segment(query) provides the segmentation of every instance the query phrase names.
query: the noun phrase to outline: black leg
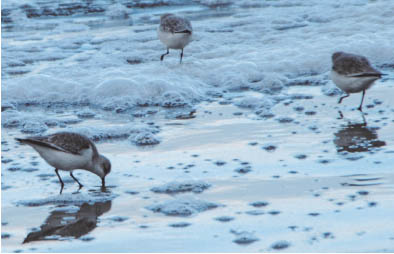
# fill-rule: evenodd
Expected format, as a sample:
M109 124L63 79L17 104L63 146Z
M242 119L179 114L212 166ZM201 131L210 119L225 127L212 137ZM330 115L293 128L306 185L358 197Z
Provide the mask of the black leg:
M83 186L73 175L71 170L70 175L79 185L79 189L81 189Z
M183 53L183 48L180 55L180 65L182 63Z
M105 182L105 178L103 176L102 180L102 184L101 189L102 192L106 192Z
M338 111L338 112L340 116L338 119L343 119L343 117L344 117L342 112L340 111Z
M362 116L363 121L363 125L361 126L367 126L367 122L363 112L361 110L360 112Z
M358 106L358 110L362 112L362 106L365 94L365 90L363 90L361 102L359 108Z
M62 194L62 191L64 187L64 184L58 172L58 170L56 167L55 172L57 175L60 182L61 186L60 194Z
M164 57L164 56L169 54L169 50L167 47L167 52L165 54L161 55L160 60L163 61Z
M349 94L347 94L343 96L339 99L338 104L340 104L344 98L349 97Z

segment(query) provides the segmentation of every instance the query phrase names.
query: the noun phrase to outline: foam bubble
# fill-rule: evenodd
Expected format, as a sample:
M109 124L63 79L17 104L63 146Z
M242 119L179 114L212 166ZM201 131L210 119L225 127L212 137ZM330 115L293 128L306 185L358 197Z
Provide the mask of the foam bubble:
M196 199L192 197L184 197L182 198L176 199L163 202L163 203L151 205L146 207L149 211L150 210L154 212L159 212L169 216L180 216L184 217L193 215L211 209L216 208L220 205L214 203Z

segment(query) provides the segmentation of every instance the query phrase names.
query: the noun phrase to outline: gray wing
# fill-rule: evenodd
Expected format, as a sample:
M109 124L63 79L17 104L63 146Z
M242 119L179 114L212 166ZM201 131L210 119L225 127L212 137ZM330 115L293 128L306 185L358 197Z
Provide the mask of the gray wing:
M192 32L192 27L190 21L184 18L173 15L169 15L161 21L160 28L164 31L174 33L187 33L191 34Z
M81 154L83 150L88 149L92 147L94 154L97 154L97 150L94 144L85 136L76 133L68 132L61 132L46 136L39 136L29 137L25 139L16 139L21 142L29 144L45 146L57 150L73 154Z
M362 56L344 53L333 61L333 70L341 74L353 77L365 77L372 76L379 77L383 74L372 67L369 62L368 59Z

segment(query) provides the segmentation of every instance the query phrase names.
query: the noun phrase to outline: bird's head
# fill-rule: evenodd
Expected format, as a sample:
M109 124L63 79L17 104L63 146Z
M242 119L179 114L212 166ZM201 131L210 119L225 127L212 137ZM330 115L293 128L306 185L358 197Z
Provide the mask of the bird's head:
M160 20L162 20L170 16L175 15L170 13L164 13L166 14L162 14L160 17Z
M94 173L99 176L102 180L102 185L104 188L105 184L105 177L110 173L111 169L111 164L109 160L105 156L101 155L99 155L98 159L95 165L95 169Z
M339 52L341 51L337 52L336 52L332 54L332 61L333 63L336 59L344 54L344 52Z

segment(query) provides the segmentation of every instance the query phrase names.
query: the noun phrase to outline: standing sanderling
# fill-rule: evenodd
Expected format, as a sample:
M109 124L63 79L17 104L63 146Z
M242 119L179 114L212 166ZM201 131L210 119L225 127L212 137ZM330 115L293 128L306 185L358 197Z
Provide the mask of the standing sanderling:
M167 52L161 56L160 60L162 61L165 55L169 54L169 49L181 49L180 59L180 63L182 63L183 53L183 49L188 45L191 40L192 36L192 27L190 21L182 17L177 16L173 14L163 14L160 19L160 25L158 29L158 36L161 42L167 46Z
M61 132L45 136L36 136L24 138L16 138L17 141L32 146L49 165L53 166L61 184L60 194L63 191L64 184L58 172L58 170L70 171L70 175L79 185L79 190L83 186L74 176L72 172L76 169L83 169L91 172L99 176L102 180L102 187L105 187L105 176L111 171L111 163L107 158L99 154L95 145L90 139L83 135L70 132Z
M341 52L335 52L332 56L332 64L331 77L336 86L343 90L346 94L339 99L338 103L341 103L344 98L348 97L350 93L354 93L363 92L361 102L358 110L362 111L362 106L366 90L371 87L376 80L381 78L383 74L372 67L369 62L367 58L363 56L353 54Z

